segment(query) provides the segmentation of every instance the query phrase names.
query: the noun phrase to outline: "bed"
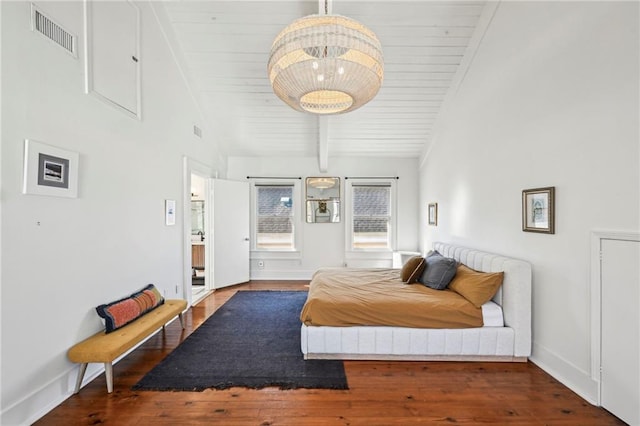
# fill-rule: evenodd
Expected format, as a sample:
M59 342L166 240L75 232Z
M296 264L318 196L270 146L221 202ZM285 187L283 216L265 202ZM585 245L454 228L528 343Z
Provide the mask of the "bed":
M351 325L337 321L335 325L312 325L309 320L301 325L301 348L305 359L417 360L488 361L525 362L531 351L531 265L525 261L454 245L438 242L432 247L444 256L452 258L476 271L504 273L502 284L490 303L482 306L480 324L474 319L463 318L451 328L439 328L437 323L429 327L417 326L413 319L393 325ZM312 279L310 296L316 285ZM434 315L432 320L437 320L438 315ZM413 284L409 286L421 286L421 284Z

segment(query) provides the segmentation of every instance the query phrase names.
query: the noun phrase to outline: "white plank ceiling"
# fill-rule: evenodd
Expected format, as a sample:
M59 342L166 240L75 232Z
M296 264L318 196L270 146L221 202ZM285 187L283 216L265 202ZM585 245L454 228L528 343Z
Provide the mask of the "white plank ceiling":
M167 30L177 45L184 60L186 72L208 121L206 127L214 132L224 151L230 156L318 156L319 121L317 116L295 111L283 103L272 91L266 69L272 41L281 30L297 18L318 12L318 1L199 1L163 2L169 25ZM375 99L354 112L327 117L326 132L328 156L352 156L419 157L429 143L438 115L448 91L455 87L455 78L485 6L485 1L389 1L334 0L333 13L348 16L361 22L376 33L382 44L385 64L384 83Z

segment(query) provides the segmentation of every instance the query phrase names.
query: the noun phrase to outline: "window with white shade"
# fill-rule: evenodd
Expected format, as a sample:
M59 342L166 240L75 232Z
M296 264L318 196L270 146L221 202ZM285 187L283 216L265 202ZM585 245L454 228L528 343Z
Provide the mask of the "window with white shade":
M253 229L254 239L253 250L260 251L294 251L298 245L296 232L300 213L298 196L299 190L294 183L271 184L267 183L256 183L253 187Z
M347 249L357 251L386 251L394 249L395 229L395 182L388 181L373 182L353 181L348 184L347 199L347 209L348 245Z

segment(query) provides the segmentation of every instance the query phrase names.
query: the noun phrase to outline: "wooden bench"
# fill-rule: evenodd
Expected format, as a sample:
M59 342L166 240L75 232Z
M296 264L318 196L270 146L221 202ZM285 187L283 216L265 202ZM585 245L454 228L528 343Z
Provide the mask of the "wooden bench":
M187 308L187 301L178 299L167 300L161 305L127 325L107 334L103 331L95 334L70 348L67 354L70 361L81 364L74 394L79 392L88 363L104 363L108 394L113 391L113 378L112 365L113 361L162 327L163 331L167 323L178 316L183 330L184 326L182 312Z

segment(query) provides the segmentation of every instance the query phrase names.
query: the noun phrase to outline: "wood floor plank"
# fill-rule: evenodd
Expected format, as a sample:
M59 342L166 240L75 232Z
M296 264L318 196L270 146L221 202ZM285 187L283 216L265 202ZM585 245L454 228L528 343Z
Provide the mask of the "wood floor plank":
M532 363L446 362L412 362L346 361L344 366L350 390L325 390L311 389L281 390L276 388L256 389L236 388L198 392L172 392L132 391L131 387L238 291L251 290L287 290L306 291L307 281L253 281L248 283L219 290L209 295L184 315L186 330L181 329L178 322L172 323L114 366L114 392L107 395L104 375L100 376L39 420L35 425L92 425L106 423L121 426L218 424L227 426L244 425L351 425L416 425L420 424L449 425L453 423L467 425L489 424L510 425L583 425L587 426L624 425L621 421L603 409L591 405Z

